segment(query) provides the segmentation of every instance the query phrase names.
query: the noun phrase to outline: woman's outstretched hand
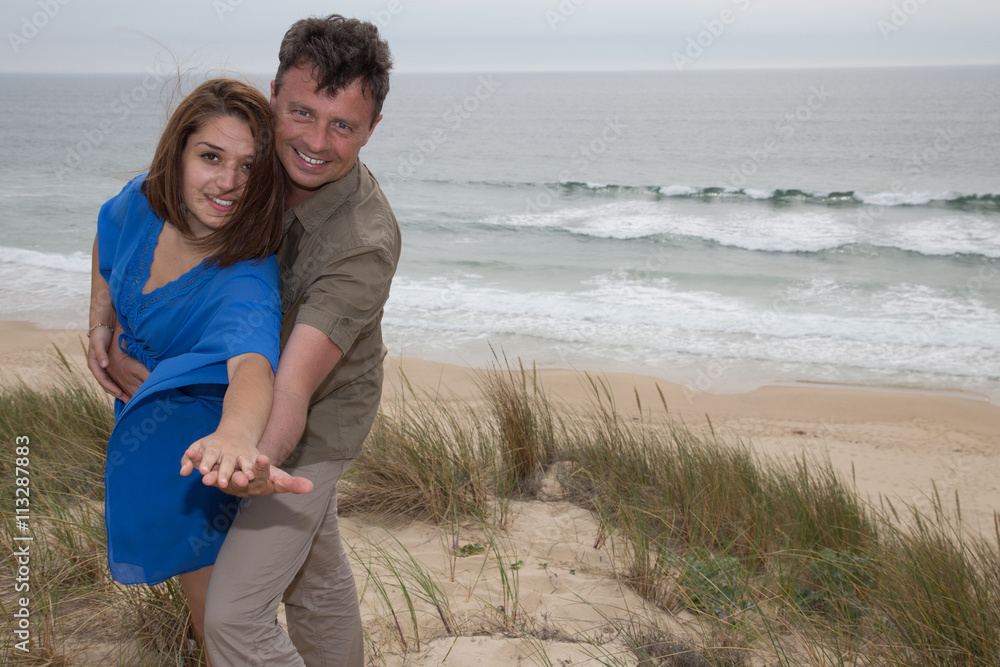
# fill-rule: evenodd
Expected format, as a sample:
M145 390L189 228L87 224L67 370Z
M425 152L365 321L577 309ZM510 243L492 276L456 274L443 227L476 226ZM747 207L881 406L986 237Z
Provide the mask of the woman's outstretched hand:
M246 444L247 439L228 435L221 428L191 444L182 456L180 474L187 477L196 467L203 477L203 483L226 490L234 471L239 470L248 481L255 478L254 466L259 453L255 446Z
M311 481L302 477L295 477L275 466L271 466L267 455L260 454L255 458L248 474L242 467L233 469L225 485L220 483L220 468L217 464L202 478L205 484L219 488L231 495L239 497L271 495L277 493L291 493L302 494L312 492L313 485ZM200 450L195 450L192 445L182 459L181 475L189 475L203 460Z

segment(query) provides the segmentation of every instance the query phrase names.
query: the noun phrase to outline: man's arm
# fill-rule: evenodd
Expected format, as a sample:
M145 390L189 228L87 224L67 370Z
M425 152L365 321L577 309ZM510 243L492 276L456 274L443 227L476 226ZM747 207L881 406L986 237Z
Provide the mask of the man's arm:
M343 356L342 350L323 332L309 325L300 323L295 325L280 355L274 383L274 395L269 418L258 446L261 456L255 462L252 481L239 470L234 471L226 491L234 495L268 495L275 492L290 491L302 493L302 478L293 478L275 467L288 457L300 440L305 428L311 396ZM211 471L205 477L205 483L218 486L217 471Z
M343 351L323 332L307 324L300 323L295 325L280 355L274 386L274 398L271 414L258 448L260 452L268 457L273 465L280 465L291 453L304 433L311 396L343 356Z

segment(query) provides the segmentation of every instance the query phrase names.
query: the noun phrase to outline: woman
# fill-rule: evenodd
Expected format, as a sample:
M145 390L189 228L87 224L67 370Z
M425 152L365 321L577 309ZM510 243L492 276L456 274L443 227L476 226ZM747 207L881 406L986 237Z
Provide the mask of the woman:
M274 153L271 114L267 100L252 87L232 79L206 81L182 102L167 123L148 174L130 182L101 208L95 242L88 355L91 368L106 366L107 351L114 343L152 372L129 402L115 401L116 422L107 450L105 507L110 570L118 582L156 584L178 574L200 637L204 620L204 596L213 563L236 510L236 499L177 471L182 455L193 442L202 448L207 466L216 467L221 487L236 468L252 479L256 447L269 415L280 328L279 276L274 253L282 234L282 171ZM112 341L116 317L124 333Z

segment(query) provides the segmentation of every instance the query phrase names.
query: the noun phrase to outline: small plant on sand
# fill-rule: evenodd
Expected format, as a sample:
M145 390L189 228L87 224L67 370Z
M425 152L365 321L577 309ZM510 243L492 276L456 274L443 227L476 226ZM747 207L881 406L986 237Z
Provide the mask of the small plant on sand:
M471 542L460 547L455 550L458 557L462 558L481 554L485 552L488 546L488 545L482 542Z
M839 622L856 622L870 610L863 598L874 585L873 569L870 557L848 551L842 552L824 549L809 558L801 581L794 591L794 601L805 610L822 613L835 619Z
M729 632L724 624L710 626L701 633L697 631L688 633L682 636L676 631L664 626L662 619L648 618L633 612L623 619L609 617L594 609L606 621L610 636L614 637L615 641L586 640L588 654L601 664L611 667L623 667L635 665L639 667L741 667L750 663L749 658L751 651Z
M678 582L688 607L724 620L750 607L747 591L747 571L737 558L730 556L716 555L696 546L691 553L681 558Z

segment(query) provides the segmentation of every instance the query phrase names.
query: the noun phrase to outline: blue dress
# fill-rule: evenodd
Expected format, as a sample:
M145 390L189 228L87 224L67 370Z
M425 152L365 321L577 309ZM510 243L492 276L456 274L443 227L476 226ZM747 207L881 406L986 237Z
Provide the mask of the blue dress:
M167 285L142 295L163 221L151 209L140 188L141 176L103 206L98 219L99 270L109 284L114 305L124 332L117 343L131 356L144 363L152 373L128 403L115 402L116 423L108 444L105 478L105 514L110 572L118 582L152 584L213 564L238 507L238 499L201 483L201 475L179 476L180 460L188 445L217 429L228 379L226 360L243 353L256 352L267 358L275 370L278 358L281 315L278 265L273 255L263 261L241 262L222 269L202 263Z

